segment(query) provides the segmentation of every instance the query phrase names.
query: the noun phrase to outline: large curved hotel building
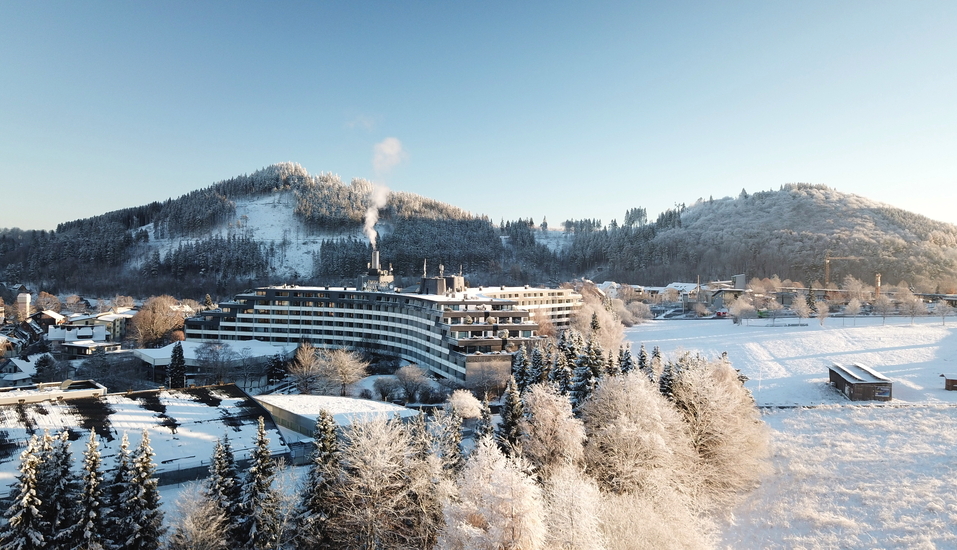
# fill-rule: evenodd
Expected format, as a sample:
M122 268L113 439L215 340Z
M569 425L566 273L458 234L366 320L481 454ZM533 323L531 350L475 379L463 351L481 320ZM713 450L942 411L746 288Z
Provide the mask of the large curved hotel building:
M347 348L401 358L418 364L436 375L466 384L496 372L509 372L512 354L520 346L538 341L539 320L546 319L558 327L566 326L571 313L581 305L581 296L569 289L549 289L522 287L466 288L462 275L423 277L418 288L410 292L393 289L391 271L379 269L377 256L373 256L369 271L358 278L356 287L330 287L270 286L237 295L233 301L220 304L220 309L205 312L186 321L186 339L197 341L237 341L254 339L267 342L295 343L305 341L322 348Z

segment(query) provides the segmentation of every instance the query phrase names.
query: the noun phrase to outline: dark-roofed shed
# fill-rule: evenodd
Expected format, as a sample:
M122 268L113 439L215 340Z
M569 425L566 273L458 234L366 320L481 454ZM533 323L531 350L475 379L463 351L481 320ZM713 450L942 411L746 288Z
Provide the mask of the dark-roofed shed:
M892 383L890 379L862 364L843 365L838 363L833 363L829 370L830 382L839 390L852 401L869 400L890 401L892 397Z

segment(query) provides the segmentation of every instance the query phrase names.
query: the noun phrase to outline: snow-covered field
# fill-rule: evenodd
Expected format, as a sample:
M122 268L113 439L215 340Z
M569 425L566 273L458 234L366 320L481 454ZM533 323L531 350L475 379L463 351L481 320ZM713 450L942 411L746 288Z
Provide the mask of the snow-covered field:
M735 326L729 321L657 321L634 327L626 332L636 351L642 342L649 351L657 344L665 356L681 351L698 351L711 358L726 350L734 366L752 379L747 384L760 405L799 407L765 409L764 418L771 428L774 471L732 514L722 530L719 547L731 549L862 549L885 548L932 549L957 548L957 492L953 483L957 470L957 392L945 392L940 374L957 371L957 320L934 318L889 318L884 326L880 318L827 319L823 328L813 319L805 326L775 326L763 320L752 320L748 326ZM887 404L852 404L827 384L827 365L831 362L863 362L894 380L894 400Z

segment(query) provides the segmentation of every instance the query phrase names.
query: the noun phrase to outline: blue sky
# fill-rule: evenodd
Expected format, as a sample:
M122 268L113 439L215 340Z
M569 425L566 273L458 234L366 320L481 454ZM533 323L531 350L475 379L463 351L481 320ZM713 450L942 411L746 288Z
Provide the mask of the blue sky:
M820 183L957 224L957 3L949 2L574 2L0 2L0 228L53 229L57 223L172 197L277 162L296 161L310 171L373 179L393 189L423 194L499 220L546 216L551 226L569 218L622 219L626 208L645 206L650 217L675 204L777 188L787 182ZM401 143L402 160L387 170L373 167L374 147L389 137Z

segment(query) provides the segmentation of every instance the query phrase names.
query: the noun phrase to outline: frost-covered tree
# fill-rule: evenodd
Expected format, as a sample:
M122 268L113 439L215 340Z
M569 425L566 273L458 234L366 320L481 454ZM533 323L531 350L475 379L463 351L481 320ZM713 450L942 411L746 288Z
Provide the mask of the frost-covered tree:
M493 424L491 410L487 399L483 399L481 403L481 414L474 430L476 440L485 437L494 437L495 427Z
M323 408L317 417L313 438L314 447L308 473L300 490L300 501L296 511L296 545L301 548L330 548L331 543L328 531L330 522L334 520L336 494L333 490L340 474L339 465L339 449L337 427L333 415Z
M567 397L558 393L552 386L541 384L530 387L524 397L525 416L521 419L519 427L521 432L520 443L521 455L534 470L540 480L546 480L558 469L566 466L577 467L581 465L585 434L582 422L574 416L570 403Z
M444 509L445 525L439 539L439 547L448 550L497 550L510 548L528 550L545 549L546 535L544 511L541 490L525 472L521 464L503 454L491 439L483 438L477 444L457 482L457 498L449 500Z
M115 456L115 466L104 491L106 495L108 506L108 510L105 520L106 528L103 533L104 547L111 549L123 548L126 543L134 534L134 530L127 520L125 500L130 493L130 489L134 475L129 445L128 436L124 433L118 450Z
M47 548L52 550L61 549L68 550L72 548L78 534L77 500L80 495L79 480L72 470L73 461L68 432L64 431L54 436L46 431L42 439L37 493L40 503L40 513L47 528L44 534Z
M276 471L276 467L271 454L263 417L259 417L256 436L253 448L250 465L242 485L242 506L244 521L239 530L241 543L247 550L265 550L276 547L279 542L279 510L280 498L273 486Z
M186 388L186 365L181 342L176 342L172 349L170 362L168 368L168 378L167 383L169 388Z
M844 314L852 316L854 320L854 324L856 327L856 318L860 312L862 308L861 301L857 298L852 298L844 308Z
M829 315L829 304L825 301L815 301L815 307L816 315L818 319L821 326L824 326L826 320Z
M697 459L688 436L688 429L675 409L644 376L637 372L622 376L605 378L596 389L593 398L583 406L581 415L587 436L584 453L587 472L595 479L601 489L605 492L650 495L670 491L686 492L695 488L694 466Z
M946 325L946 317L954 315L955 308L946 300L940 299L935 304L934 313L941 318L942 325Z
M622 345L619 350L618 363L621 373L627 373L633 371L636 367L631 351L631 345L626 343L627 344Z
M926 315L928 310L926 305L921 298L917 297L909 290L903 289L898 292L897 298L900 305L899 307L902 314L911 318L912 325L916 316Z
M546 359L546 354L541 346L534 346L531 352L529 361L530 363L528 371L528 385L536 384L546 382L550 371L548 362Z
M414 465L414 453L409 432L400 420L390 420L380 417L370 421L353 423L345 432L340 457L342 472L334 489L336 496L335 521L330 524L330 536L335 548L368 548L385 549L419 547L424 534L429 532L428 526L421 524L430 518L422 513L422 495L417 492L423 489L420 474L423 468ZM434 477L427 482L435 486Z
M807 303L802 297L798 296L792 301L791 308L797 318L802 322L808 318L811 313L810 308Z
M232 548L225 533L228 529L226 516L216 503L202 495L201 491L187 489L181 492L179 497L175 504L170 533L164 546L164 550L227 550Z
M549 380L551 384L555 386L558 391L564 395L568 394L571 385L572 375L572 370L564 353L559 352L555 354L555 361L549 373Z
M428 433L431 445L431 454L438 459L443 471L451 478L461 470L464 464L462 429L462 417L457 414L453 408L436 411L428 427Z
M83 454L81 491L77 504L77 538L73 541L77 550L97 550L102 548L106 526L104 513L106 503L103 488L102 458L99 449L99 443L95 430L91 429L89 438Z
M606 544L601 522L602 496L595 482L576 467L564 466L554 471L543 484L543 494L545 505L546 547L567 550L605 550Z
M521 397L514 376L509 381L502 399L502 405L500 414L501 420L497 432L497 441L505 453L511 455L516 451L520 436L520 422L525 413Z
M530 361L524 345L522 345L517 352L513 354L511 371L517 386L519 393L523 393L530 384L534 383L531 378L530 367Z
M203 488L203 496L212 503L224 519L222 529L222 538L230 544L236 544L240 539L240 528L244 520L244 512L242 508L242 483L230 441L227 434L221 439L217 440L211 460L209 475L205 481Z
M884 294L880 294L874 301L873 305L874 311L881 315L882 319L882 324L886 324L886 317L895 310L893 301Z
M121 493L116 514L121 523L125 523L125 540L114 538L114 542L129 550L155 550L159 548L161 538L164 532L163 521L164 514L160 505L160 497L158 489L158 482L155 476L156 465L153 461L154 452L151 447L148 432L144 429L140 443L130 457L130 466L128 482Z
M480 417L482 413L482 404L474 395L471 391L463 389L458 389L453 391L447 400L446 408L454 411L457 415L463 419L475 419Z
M698 457L698 478L708 501L700 503L715 508L730 506L742 492L752 488L768 469L767 459L769 435L751 396L726 358L710 361L686 355L679 360L683 362L673 385L673 400L688 430L692 446Z
M38 478L41 459L40 453L41 441L35 434L28 442L25 450L21 453L19 471L13 493L13 501L6 511L7 524L0 531L0 550L43 550L47 543L43 533L48 530L46 519L41 514L42 503L38 497L39 482Z

